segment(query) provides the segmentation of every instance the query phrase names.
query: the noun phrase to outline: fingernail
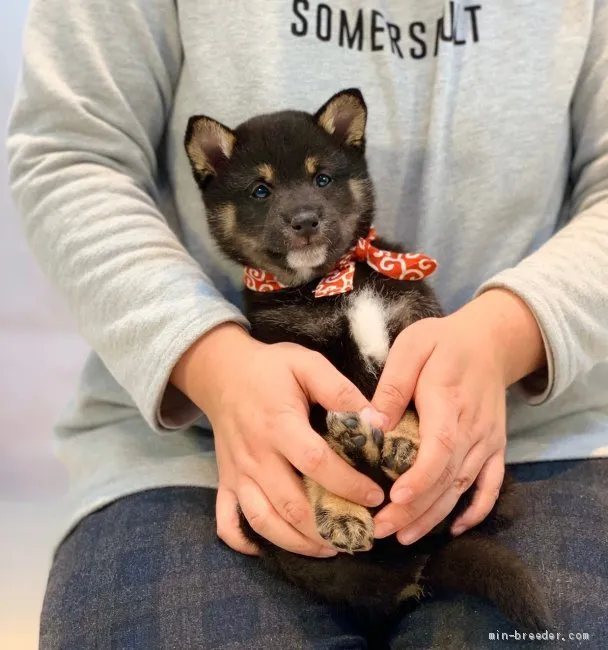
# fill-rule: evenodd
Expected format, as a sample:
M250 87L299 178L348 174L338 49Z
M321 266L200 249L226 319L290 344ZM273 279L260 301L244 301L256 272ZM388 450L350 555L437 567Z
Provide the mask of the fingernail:
M417 541L418 537L416 533L409 531L411 532L406 532L398 534L398 540L401 544L405 545L409 545Z
M376 525L374 534L375 538L383 538L388 536L395 532L395 528L391 523L383 522Z
M461 534L465 531L465 526L461 524L456 526L452 529L452 534L455 536L457 536Z
M395 503L403 504L407 503L412 500L413 496L413 491L409 488L400 488L391 493L391 500Z
M385 429L388 425L388 417L372 408L366 407L359 414L362 419L371 425L378 428Z
M337 555L338 553L335 549L325 548L321 548L319 552L319 555L323 557L333 557Z
M380 490L373 490L368 493L366 499L366 503L370 506L377 506L381 504L384 500L384 493Z

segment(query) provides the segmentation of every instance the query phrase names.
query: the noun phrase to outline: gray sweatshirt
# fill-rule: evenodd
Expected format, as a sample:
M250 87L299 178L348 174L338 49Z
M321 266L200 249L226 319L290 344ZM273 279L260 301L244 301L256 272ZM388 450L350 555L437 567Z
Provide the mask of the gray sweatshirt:
M528 303L542 330L548 358L548 381L536 393L521 387L509 395L509 461L608 456L608 2L604 0L426 0L234 0L224 3L199 0L32 0L26 35L22 77L9 129L10 172L14 194L32 250L70 306L82 334L93 349L74 398L57 427L57 450L72 475L64 531L92 510L128 493L166 485L216 485L213 444L204 415L168 382L172 368L187 348L206 331L224 321L245 322L239 308L240 270L222 260L210 241L201 201L182 144L188 117L201 112L233 126L257 113L286 108L314 111L338 89L361 87L369 106L368 156L377 191L377 225L379 232L435 257L441 265L432 281L445 308L454 310L488 287L507 287Z

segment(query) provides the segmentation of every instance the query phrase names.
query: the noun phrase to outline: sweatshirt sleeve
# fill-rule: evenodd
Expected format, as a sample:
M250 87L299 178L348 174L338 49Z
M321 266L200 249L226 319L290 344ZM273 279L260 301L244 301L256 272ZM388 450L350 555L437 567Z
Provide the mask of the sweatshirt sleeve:
M168 226L158 207L156 150L161 142L182 64L176 4L173 0L33 0L25 33L22 72L9 128L8 148L12 190L31 247L47 275L68 302L82 334L155 430L179 429L200 417L200 411L182 394L168 384L173 367L190 345L208 330L227 320L246 324L243 315L221 296Z
M548 362L548 373L542 386L528 378L519 384L518 391L530 404L540 404L557 396L565 390L577 376L590 370L597 363L608 358L608 2L598 0L590 40L571 105L573 152L571 175L573 185L571 221L538 250L515 267L503 271L482 285L477 294L497 286L512 291L526 302L537 319L545 344Z

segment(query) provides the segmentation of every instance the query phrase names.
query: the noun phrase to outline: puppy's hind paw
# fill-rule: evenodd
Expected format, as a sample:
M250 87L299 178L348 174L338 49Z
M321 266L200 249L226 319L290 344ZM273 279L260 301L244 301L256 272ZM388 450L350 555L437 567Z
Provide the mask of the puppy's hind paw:
M327 501L322 500L315 512L318 533L340 551L351 553L370 550L374 540L374 526L371 514L364 508L348 502L339 503L335 500Z
M418 452L420 441L418 427L418 417L412 412L408 410L395 429L385 434L382 450L382 456L381 465L382 469L387 476L395 480L409 469L413 463Z

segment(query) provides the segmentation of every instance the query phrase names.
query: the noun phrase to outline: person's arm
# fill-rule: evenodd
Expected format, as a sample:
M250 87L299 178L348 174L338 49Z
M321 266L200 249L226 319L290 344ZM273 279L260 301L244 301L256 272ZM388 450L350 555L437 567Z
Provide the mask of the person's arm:
M571 106L573 156L571 178L573 185L571 206L572 220L537 251L512 269L505 270L483 284L477 295L496 288L503 288L517 295L526 303L538 322L545 345L547 365L543 382L541 376L529 377L517 387L531 404L538 404L561 394L579 374L583 374L600 361L608 357L608 2L597 2L590 40Z
M9 142L12 186L32 249L75 313L80 330L153 427L161 431L186 425L204 410L215 431L219 478L217 513L219 536L239 551L253 552L241 538L236 506L237 502L255 530L284 548L317 556L336 553L317 534L309 502L292 465L349 500L377 505L384 497L376 485L337 456L308 425L308 401L320 401L329 408L360 409L369 404L356 388L318 354L297 346L267 346L255 341L241 326L245 318L219 294L169 228L157 204L155 152L161 141L183 61L174 0L34 0L26 35L23 77L11 122Z
M479 523L493 507L503 478L506 439L505 388L520 380L518 387L531 404L545 402L563 392L572 381L608 356L608 82L608 2L597 2L591 37L572 104L573 144L571 222L537 251L515 267L502 272L482 285L475 298L457 312L436 322L419 322L402 332L393 346L372 404L395 423L412 396L420 414L421 449L412 468L396 481L391 490L392 502L376 516L377 535L383 537L397 531L399 541L409 544L428 532L451 511L463 491L476 482L478 488L470 508L454 522L452 530L456 534Z
M33 0L25 34L23 71L9 129L8 145L12 188L29 243L46 273L67 300L81 332L153 427L160 430L179 428L200 416L200 410L176 389L167 387L171 371L184 352L204 333L224 321L246 322L238 310L224 300L169 228L157 205L156 154L172 105L182 63L176 4L171 0L133 0L117 2L94 2L86 0Z

